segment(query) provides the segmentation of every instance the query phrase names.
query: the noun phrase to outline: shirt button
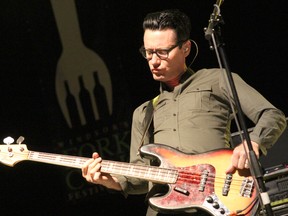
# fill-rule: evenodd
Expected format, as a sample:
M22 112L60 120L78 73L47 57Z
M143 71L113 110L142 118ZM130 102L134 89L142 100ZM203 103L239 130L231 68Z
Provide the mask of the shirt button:
M176 131L175 127L173 130L174 131Z
M173 115L174 116L176 116L175 112Z

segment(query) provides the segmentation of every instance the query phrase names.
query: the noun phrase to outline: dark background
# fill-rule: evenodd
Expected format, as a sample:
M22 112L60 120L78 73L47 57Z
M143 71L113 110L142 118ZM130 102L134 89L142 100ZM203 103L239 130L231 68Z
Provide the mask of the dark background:
M63 117L57 102L55 92L55 77L56 65L61 53L61 45L51 5L48 0L0 0L0 64L1 70L0 77L1 115L0 138L2 139L8 136L17 137L24 134L30 150L55 151L52 141L55 137L61 137L61 133L66 130ZM207 0L124 0L78 0L76 2L83 42L88 47L98 53L105 61L111 74L114 99L113 111L116 117L130 119L134 108L141 103L157 94L159 84L152 81L146 61L138 54L138 49L142 44L142 21L147 12L171 8L178 8L190 15L193 29L191 37L199 45L199 55L192 66L195 70L205 67L218 67L217 60L214 52L209 50L209 45L204 36L203 28L207 26L215 1ZM288 81L286 72L287 64L288 11L286 0L271 1L267 0L228 1L220 7L225 23L222 27L222 34L231 70L238 73L269 100L287 115L288 111L287 85ZM109 193L74 203L65 203L63 192L62 167L27 162L23 162L12 168L2 165L0 171L0 208L4 215L102 215L144 215L142 197L135 196L126 201L118 194ZM286 134L275 147L273 153L264 160L264 165L267 167L284 162L287 149ZM248 122L249 128L253 126Z

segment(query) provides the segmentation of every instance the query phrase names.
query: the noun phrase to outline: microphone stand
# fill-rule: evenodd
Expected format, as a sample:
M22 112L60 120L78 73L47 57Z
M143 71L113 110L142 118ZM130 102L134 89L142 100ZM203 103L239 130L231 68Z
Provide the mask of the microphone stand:
M238 111L240 125L243 131L244 137L246 140L248 148L248 152L249 156L248 158L250 166L250 170L253 175L257 181L262 205L264 205L266 214L270 216L274 215L271 207L269 195L268 195L264 181L262 171L259 160L257 158L252 146L249 134L247 130L246 124L244 118L243 112L241 106L229 66L224 48L223 49L224 44L221 37L221 33L219 25L224 23L222 17L220 13L220 6L223 0L217 0L216 4L214 4L214 10L210 16L208 28L204 28L205 34L205 39L209 40L210 49L215 50L218 60L221 69L223 63L229 83L233 98L234 98L236 107Z

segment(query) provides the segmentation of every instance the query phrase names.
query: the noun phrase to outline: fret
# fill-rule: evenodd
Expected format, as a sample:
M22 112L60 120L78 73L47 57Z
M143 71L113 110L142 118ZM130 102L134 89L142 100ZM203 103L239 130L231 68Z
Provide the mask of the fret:
M48 163L53 164L70 167L79 168L88 160L87 158L72 156L63 155L50 153L46 153L40 152L30 151L28 156L29 158L29 160L35 161Z
M176 182L178 174L178 171L165 168L158 167L154 167L137 164L132 164L121 162L117 162L107 161L103 160L102 163L101 171L107 173L119 175L123 175L129 177L141 178L147 180L164 183L172 183Z

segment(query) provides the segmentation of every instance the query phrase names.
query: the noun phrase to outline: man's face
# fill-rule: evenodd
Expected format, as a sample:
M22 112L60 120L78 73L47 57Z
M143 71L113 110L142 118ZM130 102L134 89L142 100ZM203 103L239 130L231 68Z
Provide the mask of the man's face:
M185 42L180 49L178 46L170 51L167 59L163 60L158 57L155 52L152 54L152 58L147 60L154 79L158 81L164 82L168 82L175 79L181 75L185 70L185 57L188 55L185 51ZM144 46L146 50L150 50L154 51L158 49L168 49L172 47L178 43L175 31L170 29L160 30L162 31L157 30L151 31L153 30L146 30L144 34Z

